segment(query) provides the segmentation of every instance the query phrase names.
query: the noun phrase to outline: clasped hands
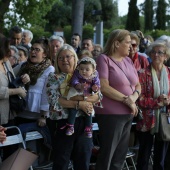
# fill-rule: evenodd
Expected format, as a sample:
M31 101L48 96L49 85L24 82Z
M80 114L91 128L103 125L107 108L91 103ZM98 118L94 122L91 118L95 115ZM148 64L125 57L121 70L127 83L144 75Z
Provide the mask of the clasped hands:
M137 98L133 95L128 95L130 96L125 96L123 102L125 104L129 107L130 107L131 111L132 110L131 114L135 116L137 116L138 112L138 109L135 102L136 102Z

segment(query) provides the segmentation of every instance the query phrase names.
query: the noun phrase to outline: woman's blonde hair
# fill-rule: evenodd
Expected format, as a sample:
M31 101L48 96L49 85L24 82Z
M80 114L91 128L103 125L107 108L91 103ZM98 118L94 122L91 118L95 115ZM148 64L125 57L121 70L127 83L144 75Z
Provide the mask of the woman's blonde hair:
M116 48L115 43L117 41L122 42L126 37L126 36L130 35L130 32L127 30L119 29L115 29L117 30L113 30L110 35L108 39L104 48L103 53L107 55L108 56L112 56L115 52Z
M132 33L130 33L131 41L132 39L136 41L136 42L139 47L140 40L136 34Z
M74 55L74 70L76 68L78 60L77 54L76 53L72 46L71 46L68 44L64 44L58 51L56 55L54 65L55 69L55 73L57 74L61 73L61 71L58 65L58 58L61 52L64 51L68 50L69 51Z
M82 56L87 56L91 58L93 58L93 57L92 53L88 50L85 49L81 51L80 52L78 56L79 59L82 59L84 57Z

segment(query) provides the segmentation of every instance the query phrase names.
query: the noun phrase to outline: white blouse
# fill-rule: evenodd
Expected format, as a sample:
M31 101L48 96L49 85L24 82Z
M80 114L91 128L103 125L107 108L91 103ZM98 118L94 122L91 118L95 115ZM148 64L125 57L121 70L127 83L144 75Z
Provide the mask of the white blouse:
M49 104L47 99L46 88L47 79L50 72L54 72L54 68L53 66L49 66L44 72L37 80L37 81L35 85L30 85L28 90L26 99L27 103L27 108L25 109L33 112L37 112L40 113L40 110L47 111L49 111Z

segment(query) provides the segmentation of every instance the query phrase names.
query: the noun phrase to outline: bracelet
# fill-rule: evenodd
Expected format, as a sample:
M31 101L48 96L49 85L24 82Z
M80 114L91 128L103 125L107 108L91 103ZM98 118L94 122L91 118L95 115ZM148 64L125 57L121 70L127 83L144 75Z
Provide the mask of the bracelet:
M84 97L84 101L87 101L87 98L89 97L85 96Z
M134 93L137 92L138 96L140 96L140 94L138 90L135 90Z
M79 102L78 100L75 108L77 111L79 108Z

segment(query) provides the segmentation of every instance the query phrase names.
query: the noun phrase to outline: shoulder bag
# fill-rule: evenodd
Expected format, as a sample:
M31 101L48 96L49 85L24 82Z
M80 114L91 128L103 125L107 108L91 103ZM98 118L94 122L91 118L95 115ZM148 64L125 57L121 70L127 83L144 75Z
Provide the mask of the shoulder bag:
M14 112L19 113L22 112L24 109L25 111L26 105L26 100L18 95L12 95L10 97L9 95L10 110L12 111L16 111ZM23 87L24 89L24 83L23 85L22 81L20 77L15 78L13 74L12 75L11 70L10 72L7 65L5 62L5 66L7 71L7 75L9 82L9 83L8 87L11 88L16 88Z
M160 140L165 141L170 141L170 113L166 112L162 112L161 114L160 112L160 116L159 119L160 117L159 124L159 131L158 135Z

